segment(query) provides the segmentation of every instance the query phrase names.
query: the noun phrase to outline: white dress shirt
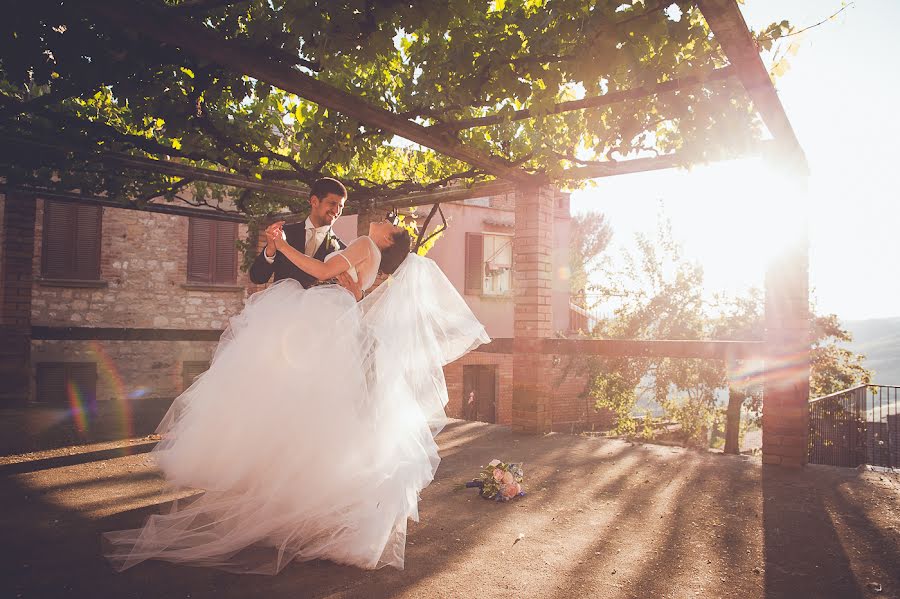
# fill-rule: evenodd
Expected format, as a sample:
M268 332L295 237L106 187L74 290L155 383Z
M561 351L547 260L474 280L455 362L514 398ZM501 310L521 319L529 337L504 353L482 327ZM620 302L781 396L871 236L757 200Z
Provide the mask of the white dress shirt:
M305 228L306 234L304 248L302 248L303 253L309 256L314 256L327 234L331 229L330 224L316 228L308 217L305 222ZM270 265L274 262L275 256L268 256L264 250L263 256Z

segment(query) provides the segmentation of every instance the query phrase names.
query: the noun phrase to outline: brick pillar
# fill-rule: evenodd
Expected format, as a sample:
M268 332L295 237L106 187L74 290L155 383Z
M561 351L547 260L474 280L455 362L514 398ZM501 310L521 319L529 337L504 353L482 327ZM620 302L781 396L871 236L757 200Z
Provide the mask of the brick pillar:
M372 206L372 202L367 202L360 204L357 214L357 235L361 236L369 234L369 226L373 221L377 221L384 217L387 212L386 209L381 212L376 211Z
M805 185L805 180L787 186L788 195L785 199L790 205L783 216L788 222L782 234L790 243L774 257L769 265L765 280L766 370L763 391L763 463L799 467L807 462L808 411L810 364L809 264L808 249L804 209Z
M516 191L515 208L514 270L513 276L514 302L514 343L513 366L512 427L517 432L540 433L549 432L551 423L550 401L552 396L551 382L552 356L540 354L540 340L552 336L551 301L554 191L551 187L521 187Z
M3 216L0 255L0 402L29 401L31 390L31 302L33 279L33 263L35 228L35 198L8 194L3 201Z

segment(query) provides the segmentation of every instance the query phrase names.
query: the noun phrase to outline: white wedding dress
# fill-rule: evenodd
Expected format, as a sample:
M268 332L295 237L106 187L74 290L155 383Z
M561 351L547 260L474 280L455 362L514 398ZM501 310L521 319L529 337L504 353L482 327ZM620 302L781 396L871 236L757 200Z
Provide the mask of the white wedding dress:
M118 570L151 558L246 572L275 574L293 560L327 559L364 568L403 567L407 518L418 519L418 493L432 481L440 459L434 437L444 425L447 393L442 366L489 339L483 327L433 260L410 254L395 273L359 303L339 286L325 285L305 290L295 280L284 280L251 297L242 313L232 319L216 350L210 367L175 401L159 428L163 438L154 452L161 470L172 485L204 490L197 498L176 503L170 513L151 516L142 528L105 534L112 547L108 556ZM354 269L363 288L373 285L381 255L369 237L360 237L343 251L366 256Z

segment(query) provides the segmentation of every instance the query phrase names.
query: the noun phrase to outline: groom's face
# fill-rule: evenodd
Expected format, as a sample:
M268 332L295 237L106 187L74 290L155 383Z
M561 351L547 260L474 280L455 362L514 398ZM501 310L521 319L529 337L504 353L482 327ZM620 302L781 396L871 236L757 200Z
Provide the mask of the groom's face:
M342 213L346 198L336 194L330 193L321 198L314 195L310 197L311 212L310 213L310 220L318 226L332 225Z

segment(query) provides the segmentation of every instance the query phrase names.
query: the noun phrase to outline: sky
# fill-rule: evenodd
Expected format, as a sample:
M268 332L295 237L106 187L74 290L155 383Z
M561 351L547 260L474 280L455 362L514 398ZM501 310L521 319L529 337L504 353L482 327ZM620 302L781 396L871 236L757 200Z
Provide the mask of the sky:
M900 316L900 188L896 182L900 167L896 145L900 137L900 70L895 63L900 54L900 36L893 26L900 21L900 0L857 0L834 19L801 35L798 55L790 57L790 69L775 85L810 164L807 195L811 291L819 313L836 313L843 321ZM759 158L703 166L689 170L667 170L601 179L595 189L576 191L572 197L573 212L596 210L604 212L615 233L609 252L614 256L632 248L636 232L653 233L661 214L671 220L674 236L683 244L686 255L704 266L708 290L739 293L750 285L761 287L775 224L764 213L778 201L765 191L772 182L770 172ZM819 22L841 8L841 0L747 0L741 9L750 27L758 30L772 22L786 19L799 28Z

